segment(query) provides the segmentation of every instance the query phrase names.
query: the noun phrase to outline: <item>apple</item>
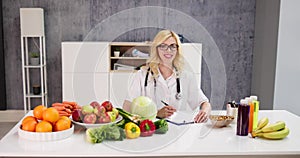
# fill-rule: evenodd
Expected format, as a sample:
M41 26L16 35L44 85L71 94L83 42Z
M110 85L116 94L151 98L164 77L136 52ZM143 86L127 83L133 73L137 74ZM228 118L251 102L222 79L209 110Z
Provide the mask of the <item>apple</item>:
M86 105L82 106L82 114L85 115L90 114L94 112L94 108L90 105Z
M105 107L105 108L107 112L112 111L113 107L112 103L109 101L105 101L100 105L104 107Z
M88 114L84 116L84 118L83 122L87 124L94 124L97 120L97 116L93 113L89 114Z
M72 113L72 119L77 122L82 122L82 116L81 109L75 109Z
M105 107L104 107L100 105L99 105L94 108L94 112L99 118L101 115L105 115L106 110Z
M106 113L109 115L111 122L114 122L115 121L117 117L116 118L116 113L112 111Z
M100 104L96 101L94 101L89 104L94 108L98 106L100 106Z
M118 118L119 114L119 111L115 108L113 108L112 111L116 114L116 118Z
M101 123L107 123L111 122L110 116L106 113L104 114L106 115L102 115L98 118L98 122Z

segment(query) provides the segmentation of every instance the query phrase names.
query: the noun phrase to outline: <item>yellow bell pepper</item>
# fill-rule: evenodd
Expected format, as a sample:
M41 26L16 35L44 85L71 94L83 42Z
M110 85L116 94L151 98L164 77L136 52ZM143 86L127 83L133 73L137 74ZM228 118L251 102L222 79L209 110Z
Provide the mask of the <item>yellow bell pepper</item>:
M131 122L129 122L125 124L125 129L126 137L130 139L133 139L139 137L141 132L140 133L140 129L135 123Z

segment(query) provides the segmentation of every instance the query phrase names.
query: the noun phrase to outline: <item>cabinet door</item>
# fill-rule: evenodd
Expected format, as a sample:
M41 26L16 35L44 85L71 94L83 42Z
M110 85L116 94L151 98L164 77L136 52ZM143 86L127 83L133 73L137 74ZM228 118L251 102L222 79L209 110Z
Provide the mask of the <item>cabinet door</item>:
M123 103L127 95L128 91L128 86L133 77L135 72L111 72L110 75L110 99L114 106L121 107L123 106Z
M63 72L63 101L75 101L80 105L84 105L88 104L93 101L96 101L101 102L105 100L109 100L109 88L108 73L69 73L65 72L64 74Z
M183 46L182 47L183 55L185 59L185 63L186 69L190 70L194 72L196 76L196 78L199 84L199 88L201 85L201 70L202 52L202 44L198 43L185 43L181 45Z
M62 42L62 71L65 72L108 72L109 70L109 56L108 47L109 43L107 42Z

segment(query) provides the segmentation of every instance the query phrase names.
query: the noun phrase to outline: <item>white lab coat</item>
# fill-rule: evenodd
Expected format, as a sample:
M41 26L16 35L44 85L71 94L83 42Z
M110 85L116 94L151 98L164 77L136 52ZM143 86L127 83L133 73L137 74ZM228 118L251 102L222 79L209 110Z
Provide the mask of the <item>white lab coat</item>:
M173 106L178 110L185 110L183 111L195 110L200 105L204 102L208 102L208 98L207 98L199 87L195 77L192 72L183 71L180 75L181 100L176 100L175 95L177 94L176 73L175 73L165 80L159 71L159 77L156 80L156 90L155 90L153 78L151 73L149 71L147 87L145 87L145 80L147 69L140 69L134 76L132 81L129 85L128 91L127 95L126 100L132 102L133 99L139 96L146 96L151 98L157 105L157 109L161 109L164 105L161 101L162 100L169 104Z

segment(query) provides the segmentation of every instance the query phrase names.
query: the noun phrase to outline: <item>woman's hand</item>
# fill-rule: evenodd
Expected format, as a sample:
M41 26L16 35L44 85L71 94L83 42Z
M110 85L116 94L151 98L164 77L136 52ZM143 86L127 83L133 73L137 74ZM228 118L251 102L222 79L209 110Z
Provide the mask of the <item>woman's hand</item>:
M176 109L172 106L164 106L164 107L159 110L158 109L157 116L157 117L162 118L170 117L170 116L174 114L175 111L176 113Z
M204 102L201 106L201 110L199 112L195 117L194 119L195 123L200 123L207 122L208 118L209 114L210 116L211 107L209 103L208 102Z

